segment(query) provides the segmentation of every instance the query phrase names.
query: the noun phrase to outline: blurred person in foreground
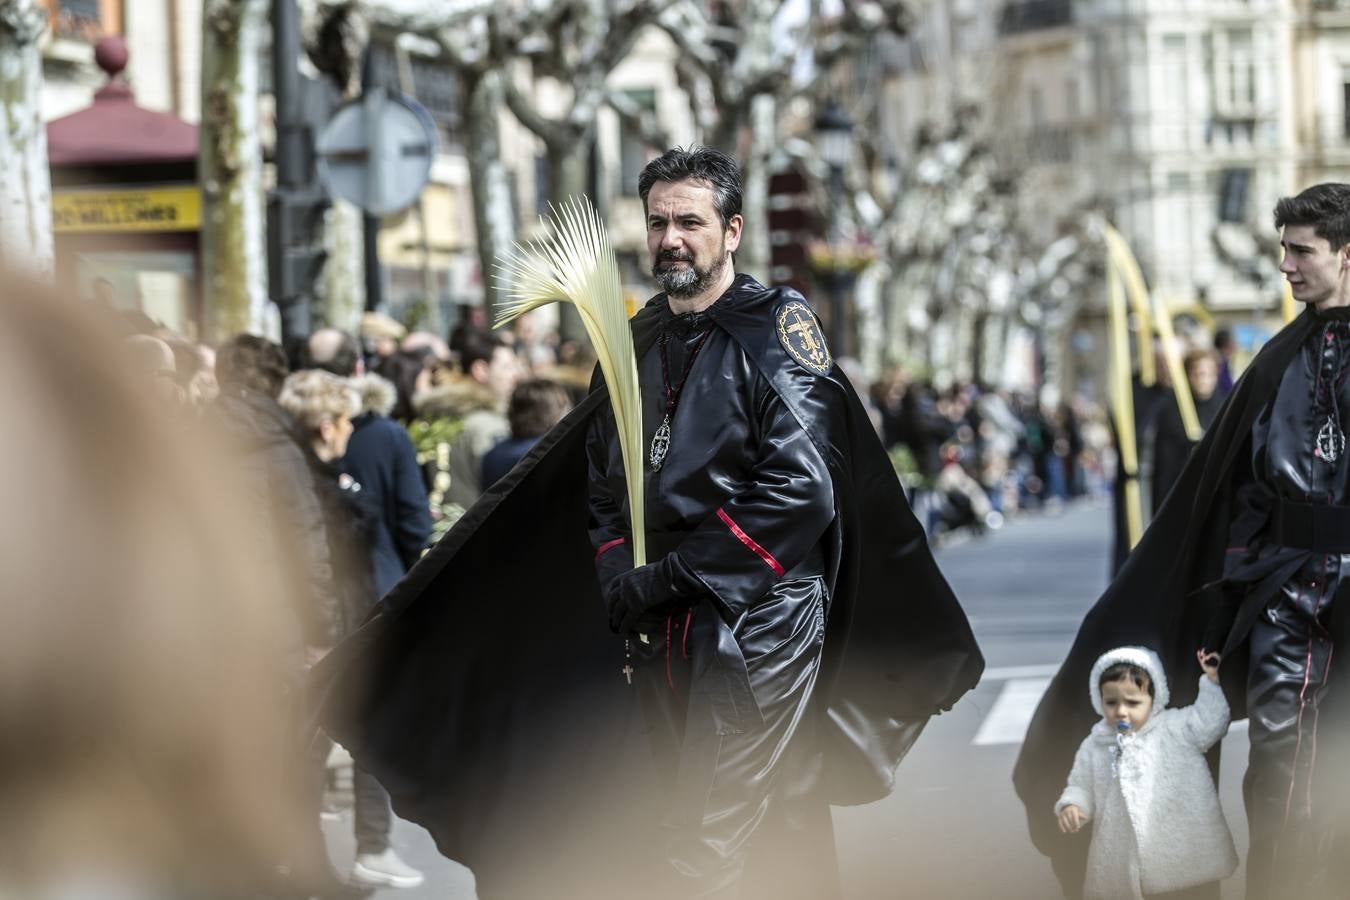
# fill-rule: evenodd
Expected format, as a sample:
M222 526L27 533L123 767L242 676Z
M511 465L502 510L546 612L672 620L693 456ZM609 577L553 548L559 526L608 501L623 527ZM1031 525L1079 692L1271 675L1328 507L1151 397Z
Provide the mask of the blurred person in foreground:
M670 150L647 166L640 180L653 275L664 289L631 321L644 414L641 477L646 493L647 564L638 567L610 398L598 387L471 509L386 599L385 608L321 665L318 684L336 699L364 693L361 709L327 711L326 726L389 788L399 813L427 825L442 852L472 867L482 899L718 897L827 900L840 895L830 805L870 802L890 793L896 767L927 721L976 685L984 665L967 620L935 563L872 424L828 350L815 315L799 293L764 287L733 269L742 226L739 168L717 150Z
M0 896L30 898L111 897L223 898L273 893L278 863L294 856L296 808L287 790L288 759L281 750L292 724L277 687L287 681L286 641L290 626L279 567L254 553L253 523L210 434L183 426L121 354L118 340L85 311L10 273L0 317L0 416L21 423L0 446L0 502L10 512L0 545L6 589L0 625Z
M510 435L495 445L483 458L482 471L482 483L485 491L505 475L520 461L548 430L558 423L572 407L569 393L560 383L545 379L530 379L520 383L513 391L507 414L510 427Z
M284 566L289 577L285 608L292 618L290 655L291 677L281 688L293 700L291 744L287 749L292 767L290 789L304 808L297 825L299 857L287 867L295 883L292 896L341 894L345 887L332 868L319 820L321 793L315 797L312 774L327 756L327 744L304 727L307 712L299 697L305 671L325 655L344 634L346 624L342 587L338 582L324 505L312 470L310 436L277 401L288 373L287 356L280 346L261 337L241 333L227 340L218 350L217 372L221 393L215 405L215 422L223 429L230 472L252 516L249 532L255 543L257 557L264 565Z
M1197 694L1178 674L1189 668L1197 646L1217 651L1223 662L1219 677L1235 719L1247 717L1250 748L1243 786L1250 845L1246 868L1247 898L1341 898L1350 875L1350 680L1350 667L1333 662L1334 650L1350 642L1346 575L1350 560L1350 460L1343 426L1350 408L1350 184L1320 184L1277 203L1274 217L1285 253L1280 268L1304 311L1270 340L1252 360L1178 477L1164 505L1115 579L1085 618L1067 658L1033 716L1013 777L1037 847L1050 855L1067 891L1081 885L1083 842L1059 834L1048 812L1074 751L1067 737L1091 725L1080 701L1083 680L1099 654L1123 642L1156 648L1183 705Z

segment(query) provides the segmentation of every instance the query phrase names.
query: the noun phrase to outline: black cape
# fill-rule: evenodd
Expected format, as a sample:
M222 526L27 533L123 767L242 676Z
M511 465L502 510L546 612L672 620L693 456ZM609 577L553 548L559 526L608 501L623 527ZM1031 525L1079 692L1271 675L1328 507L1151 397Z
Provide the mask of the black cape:
M660 863L655 829L665 801L656 795L634 690L625 683L623 641L608 630L588 539L586 425L609 399L602 384L537 444L515 469L483 496L385 598L375 616L316 667L313 688L323 727L388 789L397 813L428 828L442 853L475 869L481 898L633 896L634 875ZM939 570L871 423L837 366L811 388L829 394L829 433L814 435L828 450L843 545L816 696L828 703L826 770L832 803L868 803L890 792L896 766L930 716L950 707L978 682L984 664L964 613ZM771 316L784 291L760 289L731 305L715 304L710 313L763 366L780 348ZM658 296L631 321L638 355L651 347L664 298ZM789 407L805 398L783 396Z
M1124 645L1145 645L1158 651L1172 689L1171 707L1185 706L1195 701L1199 672L1195 657L1218 602L1217 594L1233 506L1234 466L1251 465L1250 436L1256 417L1274 397L1284 372L1321 320L1310 308L1275 335L1251 362L1191 455L1164 503L1108 588L1086 615L1068 655L1051 682L1032 719L1013 774L1014 787L1025 806L1031 838L1038 849L1049 856L1068 897L1081 895L1090 828L1072 835L1061 835L1052 809L1064 787L1076 748L1097 719L1087 699L1090 669L1103 652ZM1220 675L1235 719L1245 718L1246 653L1244 645L1227 649ZM1243 633L1240 621L1232 633Z

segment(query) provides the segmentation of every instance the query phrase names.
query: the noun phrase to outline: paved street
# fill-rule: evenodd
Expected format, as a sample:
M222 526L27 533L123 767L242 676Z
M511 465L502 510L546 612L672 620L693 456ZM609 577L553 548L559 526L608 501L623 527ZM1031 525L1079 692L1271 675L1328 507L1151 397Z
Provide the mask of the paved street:
M972 619L989 667L983 682L950 713L934 720L900 769L894 795L873 805L836 811L836 828L846 900L943 897L958 900L1044 900L1060 896L1047 862L1030 846L1022 809L1011 790L1011 770L1027 722L1051 673L1066 651L1082 614L1106 584L1109 510L1102 506L1079 506L1058 515L1020 519L994 535L943 548L937 558ZM395 841L408 860L428 872L428 884L415 891L383 892L384 897L472 900L472 878L466 870L437 856L426 832L401 822ZM1239 787L1241 761L1246 758L1245 728L1236 727L1225 741L1224 756L1229 763L1221 789L1224 806L1241 853L1246 848ZM328 823L336 857L343 864L350 860L350 821L346 812L342 820ZM1224 900L1241 900L1241 886L1228 884Z

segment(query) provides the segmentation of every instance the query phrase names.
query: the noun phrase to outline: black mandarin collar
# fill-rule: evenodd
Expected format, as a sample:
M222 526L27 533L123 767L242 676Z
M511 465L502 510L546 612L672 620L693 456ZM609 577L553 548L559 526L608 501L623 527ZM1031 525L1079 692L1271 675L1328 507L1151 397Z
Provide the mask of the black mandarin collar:
M1313 314L1317 319L1327 321L1338 321L1345 322L1350 321L1350 306L1342 306L1323 310L1312 308Z

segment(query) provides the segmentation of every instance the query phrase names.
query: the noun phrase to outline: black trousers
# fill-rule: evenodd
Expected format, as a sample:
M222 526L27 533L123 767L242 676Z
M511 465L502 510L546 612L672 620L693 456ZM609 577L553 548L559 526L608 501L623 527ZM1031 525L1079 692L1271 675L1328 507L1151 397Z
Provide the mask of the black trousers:
M747 900L832 900L840 895L831 810L821 788L822 751L817 737L818 713L810 702L820 664L827 599L822 577L785 578L750 612L738 635L752 690L763 715L762 725L742 730L717 729L693 664L701 648L689 648L691 637L704 631L686 612L670 616L666 634L653 635L650 646L632 640L639 692L658 768L666 774L669 799L663 827L671 896ZM705 604L698 615L716 615Z
M392 823L392 813L389 795L376 779L359 768L355 768L353 774L354 810L354 831L357 854L380 854L389 848Z
M1318 578L1305 571L1285 585L1252 627L1247 691L1250 729L1250 756L1243 787L1251 840L1247 864L1247 897L1253 900L1276 900L1287 897L1312 898L1345 896L1345 885L1327 883L1332 869L1337 868L1339 785L1347 776L1337 711L1327 709L1333 696L1331 675L1336 656L1330 618L1332 592L1337 578Z

